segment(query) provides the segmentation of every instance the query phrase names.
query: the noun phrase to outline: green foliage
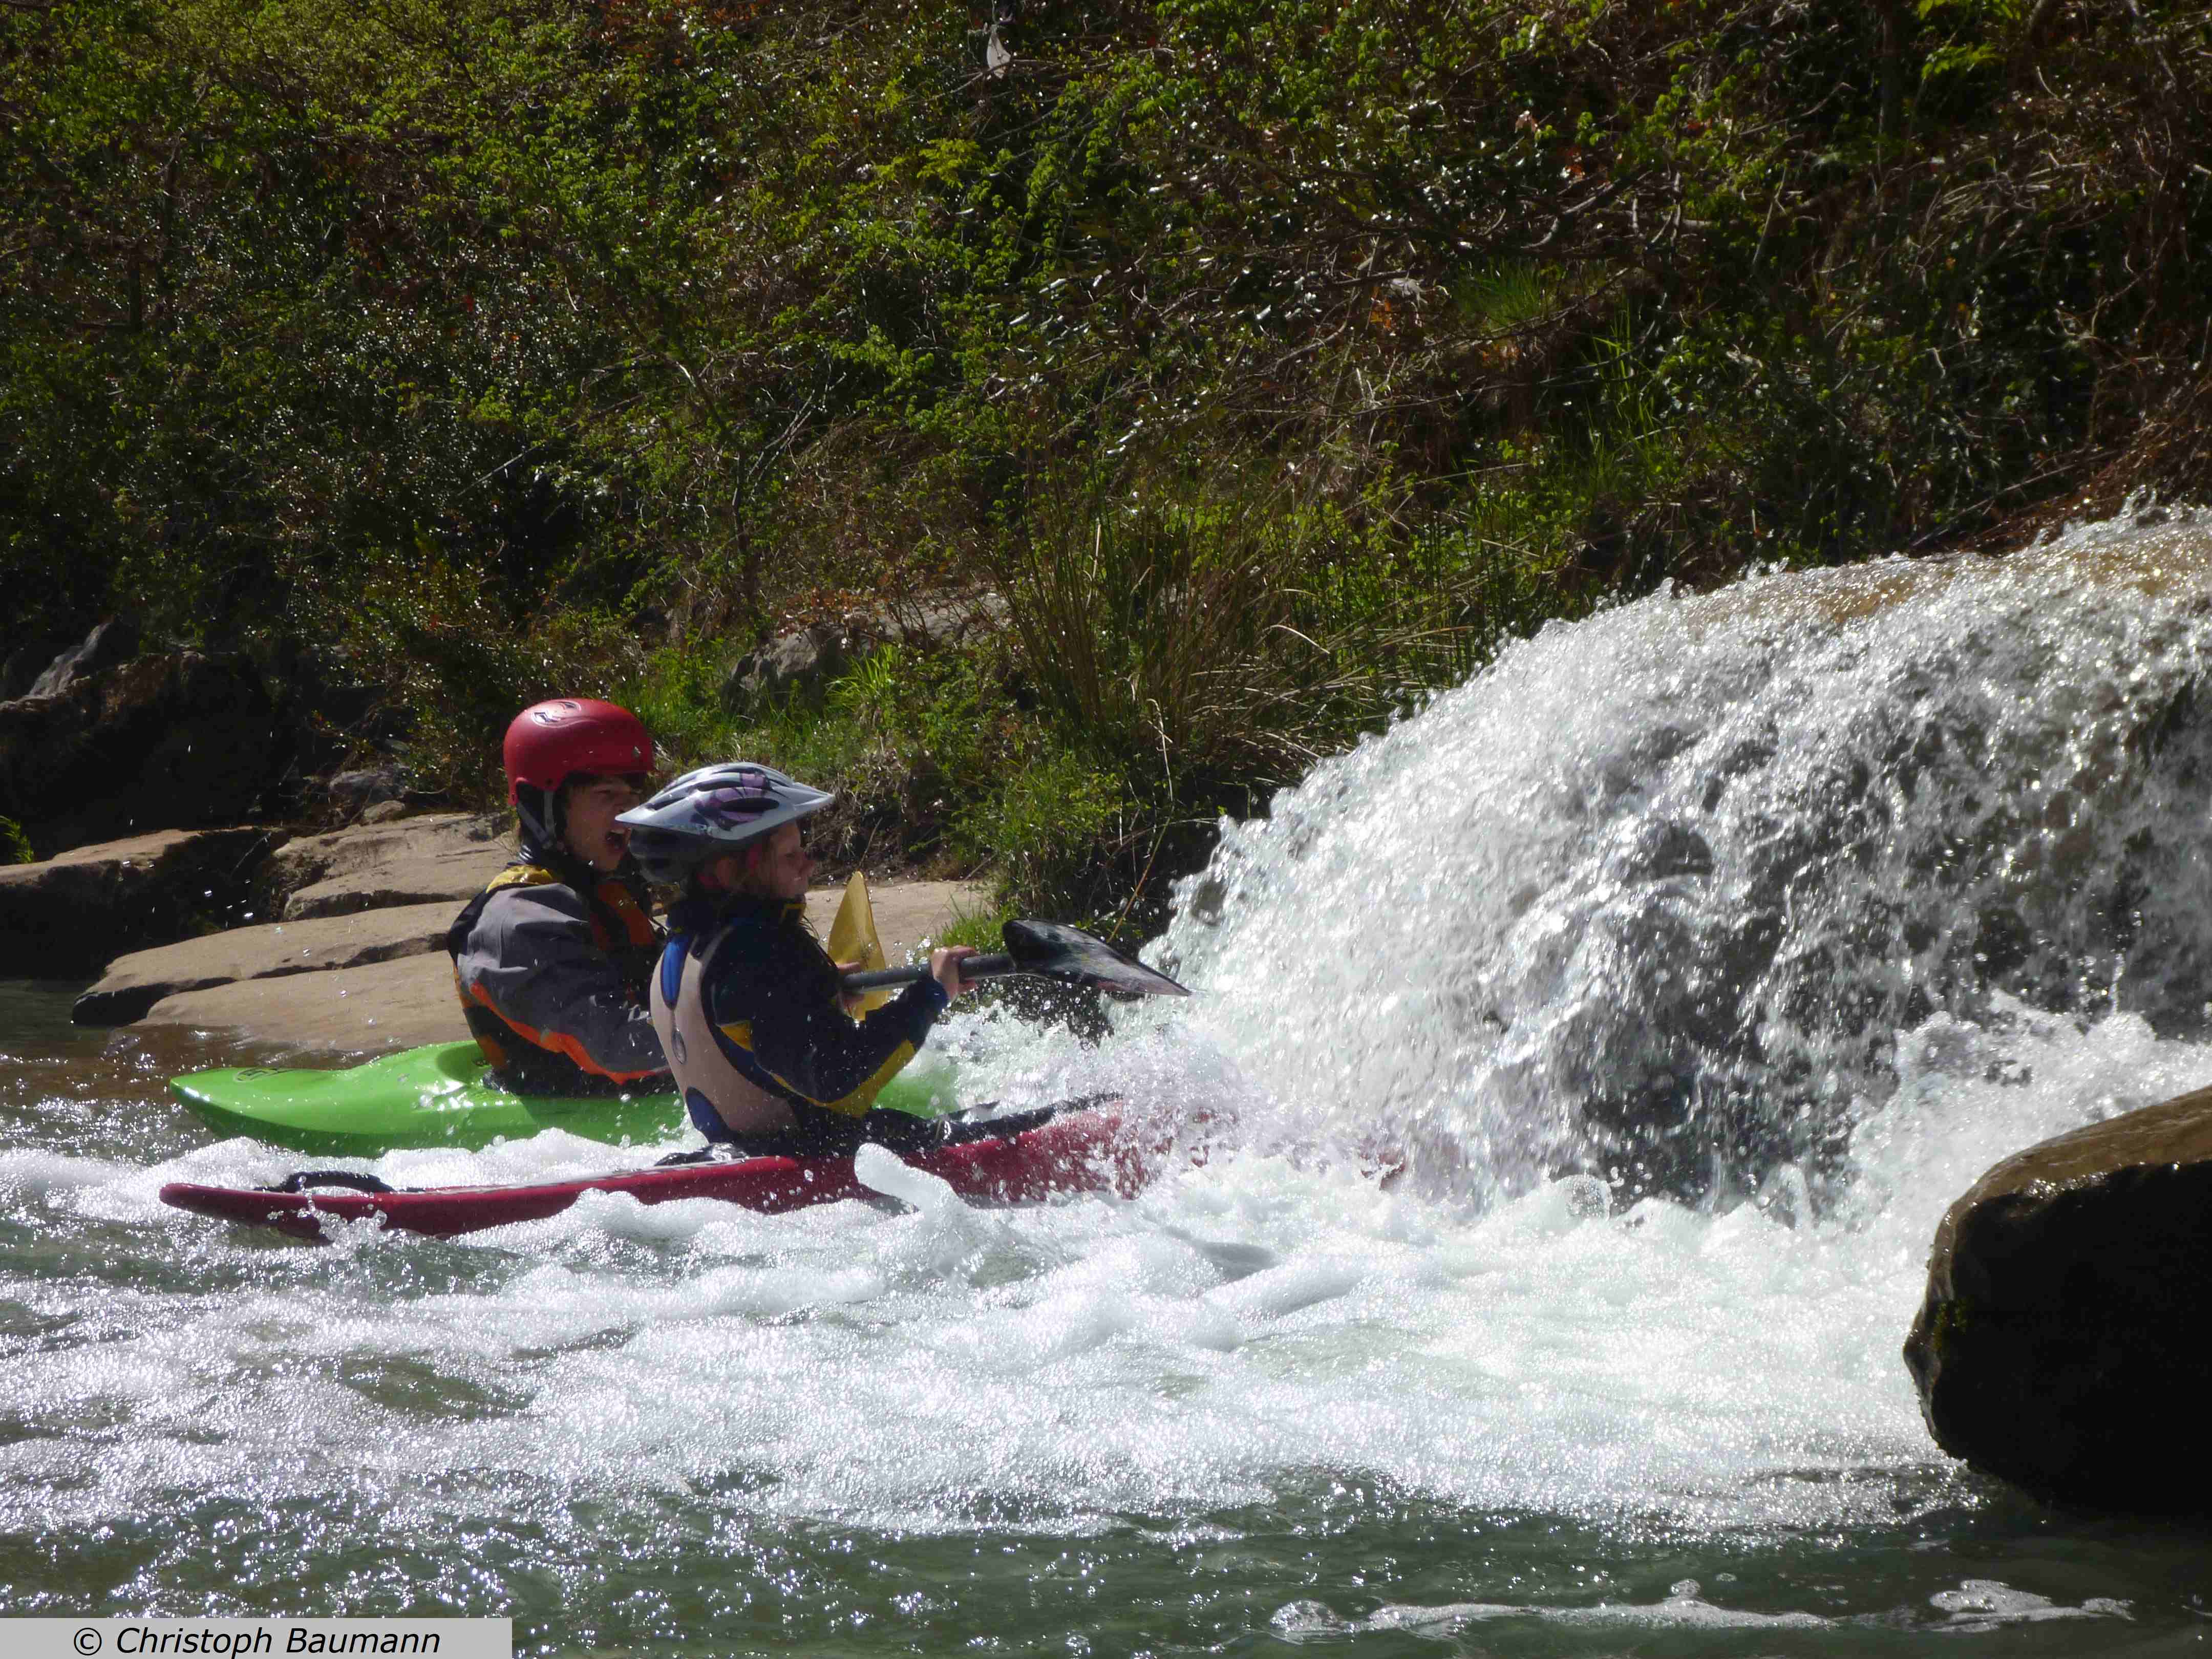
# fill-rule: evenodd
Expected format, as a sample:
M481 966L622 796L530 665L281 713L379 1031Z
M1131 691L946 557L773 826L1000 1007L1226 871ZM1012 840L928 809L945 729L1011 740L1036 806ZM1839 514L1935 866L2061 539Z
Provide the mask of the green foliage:
M985 76L966 8L733 0L62 1L0 15L0 569L19 629L64 637L119 609L175 637L242 641L300 676L332 745L396 746L425 786L489 799L498 727L532 696L603 690L634 702L682 763L749 750L842 782L848 852L998 872L1018 891L1103 913L1203 851L1205 826L1483 659L1501 636L1665 580L1717 580L1752 562L1821 562L1997 536L2016 517L2136 486L2211 492L2197 258L2212 238L2212 26L2201 6L1686 0L1663 7L1385 0L1152 0L1024 13L1011 74ZM723 711L719 678L731 657L792 623L989 582L1012 611L1006 637L958 652L872 656L819 710Z
M1283 678L1272 673L1267 650L1289 617L1289 592L1270 579L1270 549L1227 504L1183 507L1111 499L1101 492L1087 502L1091 509L1050 523L1004 570L1006 591L1031 677L1062 725L1094 751L1124 767L1146 763L1170 777L1179 766L1208 769L1249 757L1265 744L1264 707Z
M391 744L416 787L486 805L504 798L501 740L517 708L534 702L613 683L640 672L642 655L612 619L586 609L564 607L542 616L514 615L502 608L496 586L481 564L447 554L423 538L405 553L380 553L363 561L338 606L327 586L312 587L302 605L350 678L383 689L385 722L403 734Z
M1015 914L1012 909L993 909L972 915L956 915L932 942L933 946L967 945L987 952L1003 950L1002 923Z
M655 731L665 771L738 756L772 763L839 794L839 803L815 822L814 845L831 866L905 867L966 878L991 875L1006 900L1029 912L1091 916L1120 901L1111 865L1101 871L1101 845L1126 854L1142 830L1118 775L1059 747L1053 726L1020 706L1006 657L994 648L925 654L890 644L865 655L816 705L797 696L736 720L719 708L719 672L706 658L672 650L656 653L614 691Z
M720 706L720 689L727 667L727 653L670 647L649 653L630 672L603 681L604 695L637 714L654 737L661 771L669 775L738 754L738 724Z
M1002 891L1030 911L1081 919L1096 918L1125 882L1098 880L1101 850L1126 856L1135 817L1124 780L1071 752L1046 750L1029 758L983 792L957 830L958 841L973 859L988 860L997 870Z
M36 861L36 853L21 825L14 819L0 814L0 863L23 864Z
M918 655L884 645L830 689L819 710L796 696L763 709L732 733L730 753L767 761L840 794L839 805L818 822L817 842L836 863L858 864L900 858L948 873L974 874L983 862L969 856L957 828L975 789L996 774L1016 737L1008 726L1015 713L1001 700L992 662L962 653Z

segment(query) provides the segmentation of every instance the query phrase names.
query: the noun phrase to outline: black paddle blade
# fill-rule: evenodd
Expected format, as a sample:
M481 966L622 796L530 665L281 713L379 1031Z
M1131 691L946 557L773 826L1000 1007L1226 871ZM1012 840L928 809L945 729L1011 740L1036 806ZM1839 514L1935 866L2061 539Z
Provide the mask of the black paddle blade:
M1091 934L1065 925L1030 920L1010 920L1003 925L1002 936L1015 971L1081 985L1117 995L1189 995L1188 989L1166 975L1142 964Z
M1160 995L1187 996L1189 991L1171 978L1142 964L1089 933L1060 924L1028 920L1010 920L1001 927L1006 952L971 957L963 962L962 976L969 981L1014 975L1036 975L1099 990L1116 996ZM929 975L927 966L913 965L844 975L841 983L848 993L911 983Z

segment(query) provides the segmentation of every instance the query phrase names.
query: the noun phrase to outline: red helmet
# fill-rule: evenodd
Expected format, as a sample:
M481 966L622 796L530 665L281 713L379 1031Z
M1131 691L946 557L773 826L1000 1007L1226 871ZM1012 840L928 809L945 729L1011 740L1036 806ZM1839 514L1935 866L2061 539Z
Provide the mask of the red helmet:
M573 774L629 775L649 772L653 762L653 742L642 723L629 711L606 702L591 699L554 699L534 704L518 714L506 731L502 757L509 784L509 803L520 805L519 789L525 784L551 794Z

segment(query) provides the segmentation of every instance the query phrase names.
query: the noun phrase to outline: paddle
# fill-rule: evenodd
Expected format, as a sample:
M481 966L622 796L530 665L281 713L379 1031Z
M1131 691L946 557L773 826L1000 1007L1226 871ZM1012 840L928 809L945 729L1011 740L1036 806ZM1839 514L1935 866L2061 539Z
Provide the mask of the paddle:
M1122 995L1188 995L1188 989L1170 978L1133 960L1094 936L1071 927L1037 921L1011 920L1002 926L1006 952L975 956L959 964L963 980L1014 975L1038 976ZM847 974L841 983L848 993L912 982L928 976L926 965Z

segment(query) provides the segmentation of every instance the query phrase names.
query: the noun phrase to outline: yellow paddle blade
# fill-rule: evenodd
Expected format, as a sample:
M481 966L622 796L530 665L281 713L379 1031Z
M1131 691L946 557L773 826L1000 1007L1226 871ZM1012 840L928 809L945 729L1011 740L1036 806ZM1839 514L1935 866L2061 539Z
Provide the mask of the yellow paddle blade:
M879 969L888 966L876 929L872 904L864 874L856 871L849 880L830 931L827 949L830 958L850 969L857 963L859 972ZM896 994L894 989L878 989L864 994L860 1010L864 1014L884 1005Z

